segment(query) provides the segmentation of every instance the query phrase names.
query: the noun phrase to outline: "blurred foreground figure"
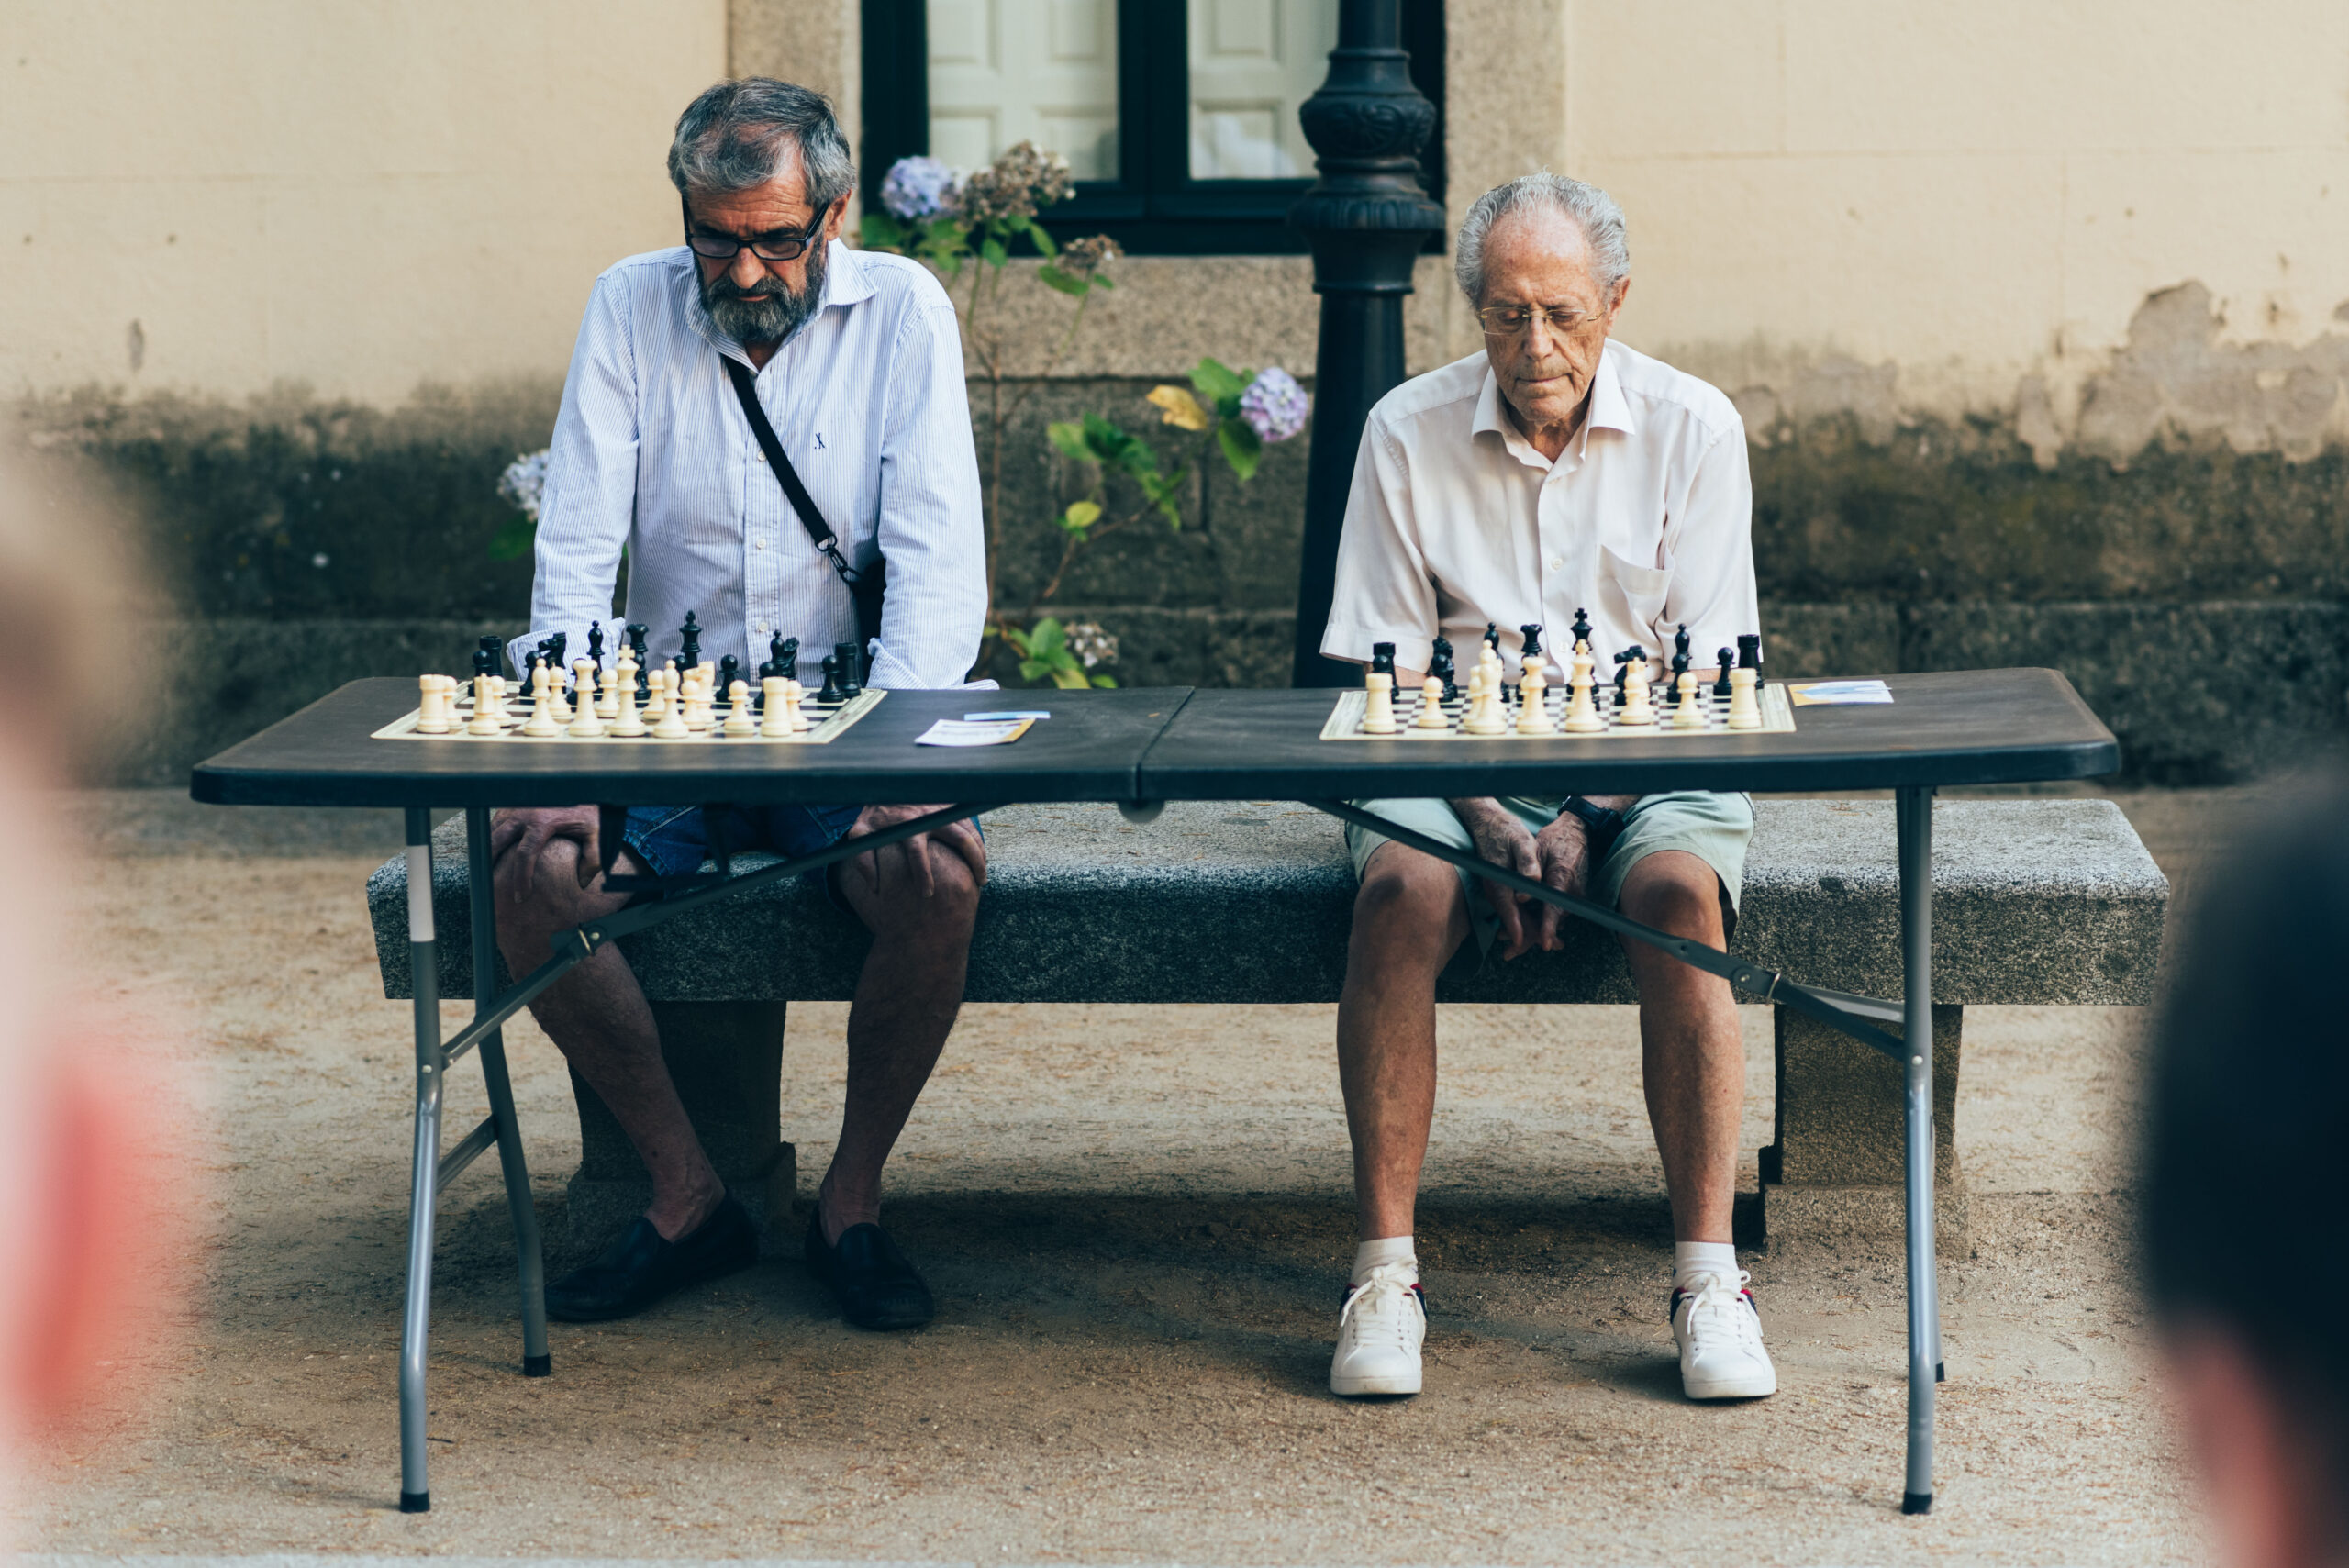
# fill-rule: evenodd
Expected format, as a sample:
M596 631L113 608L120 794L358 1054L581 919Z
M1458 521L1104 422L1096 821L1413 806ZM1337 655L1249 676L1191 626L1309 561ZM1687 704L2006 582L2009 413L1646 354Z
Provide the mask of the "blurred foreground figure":
M161 1152L171 1121L157 1111L155 1075L124 1050L117 1029L95 1011L88 991L94 976L60 918L58 890L79 872L58 791L78 783L105 743L118 690L131 675L110 659L63 659L94 625L125 625L130 578L106 550L110 535L65 488L39 482L17 454L0 450L0 666L10 671L10 722L0 726L0 1502L6 1501L43 1438L78 1412L105 1371L126 1350L149 1348L177 1295L164 1220L194 1208L195 1195ZM168 1211L152 1184L171 1179L174 1202Z
M2349 1296L2349 1255L2335 1230L2349 1140L2349 1029L2339 988L2341 957L2349 951L2349 788L2335 782L2319 800L2285 813L2250 840L2199 914L2176 959L2156 1051L2148 1151L2147 1268L2193 1450L2204 1479L2221 1561L2232 1568L2292 1568L2349 1560L2349 1343L2331 1309Z

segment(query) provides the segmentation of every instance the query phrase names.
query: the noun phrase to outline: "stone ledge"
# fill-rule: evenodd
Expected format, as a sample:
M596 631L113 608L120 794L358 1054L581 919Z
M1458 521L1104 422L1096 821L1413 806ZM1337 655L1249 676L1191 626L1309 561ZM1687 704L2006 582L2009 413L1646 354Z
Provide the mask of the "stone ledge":
M974 946L966 997L974 1002L1307 1003L1333 1001L1342 980L1353 881L1336 823L1294 803L1175 803L1149 826L1129 825L1108 806L1023 806L988 814L992 874ZM1950 1004L2143 1004L2152 999L2169 886L2116 806L2104 800L1943 801L1936 809L1935 1001ZM1889 802L1760 801L1736 944L1740 953L1812 984L1884 997L1901 993L1893 819ZM868 939L853 921L796 879L712 906L622 942L653 1000L847 1000ZM1471 1002L1622 1003L1636 999L1613 939L1575 922L1566 952L1495 964L1442 998ZM441 995L472 995L462 823L451 820L434 835ZM387 996L408 995L405 860L394 858L371 877L368 890Z

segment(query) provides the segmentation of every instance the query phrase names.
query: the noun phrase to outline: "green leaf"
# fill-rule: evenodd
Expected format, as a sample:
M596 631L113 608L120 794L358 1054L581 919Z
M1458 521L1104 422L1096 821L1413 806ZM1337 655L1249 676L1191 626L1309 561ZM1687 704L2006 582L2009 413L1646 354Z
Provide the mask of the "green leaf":
M1090 280L1093 286L1105 290L1113 288L1117 286L1115 281L1105 273L1097 273Z
M901 252L906 239L906 232L902 225L893 217L885 213L867 212L863 217L859 228L864 249Z
M1100 518L1103 508L1097 503L1088 499L1083 499L1070 504L1060 518L1060 524L1067 531L1080 533L1088 528Z
M1031 217L1025 221L1025 229L1040 253L1048 258L1058 255L1058 247L1042 226Z
M1105 673L1093 673L1090 678L1093 685L1100 688L1114 689L1119 685L1114 676Z
M1039 658L1051 659L1056 655L1066 657L1065 634L1062 624L1056 618L1048 617L1039 619L1030 629L1030 651Z
M1249 384L1250 378L1241 375L1211 358L1203 358L1189 377L1195 388L1209 402L1219 404L1227 399L1237 399Z
M1224 418L1218 426L1218 439L1221 451L1241 482L1244 484L1252 479L1261 461L1263 442L1254 428L1240 418Z
M1047 674L1052 669L1048 662L1033 659L1027 659L1022 661L1019 666L1019 673L1023 680L1034 681Z
M1183 475L1165 477L1153 473L1137 475L1146 495L1172 526L1179 530L1181 525L1180 495Z
M1097 460L1117 464L1137 473L1156 469L1156 453L1144 443L1099 414L1088 411L1082 417L1085 439L1090 454Z
M1085 689L1090 684L1087 674L1082 668L1072 665L1067 667L1056 667L1052 673L1053 683L1056 687L1063 689Z
M489 542L487 552L491 560L503 562L523 559L534 553L536 524L526 517L516 517L501 527Z
M1048 437L1053 446L1066 456L1082 461L1097 461L1097 455L1089 447L1085 428L1076 422L1053 422L1047 426Z
M991 235L979 247L979 255L989 266L999 269L1005 264L1009 255L1001 240Z
M1090 285L1086 280L1078 278L1052 264L1047 263L1040 268L1037 274L1039 280L1056 291L1080 298L1087 292Z

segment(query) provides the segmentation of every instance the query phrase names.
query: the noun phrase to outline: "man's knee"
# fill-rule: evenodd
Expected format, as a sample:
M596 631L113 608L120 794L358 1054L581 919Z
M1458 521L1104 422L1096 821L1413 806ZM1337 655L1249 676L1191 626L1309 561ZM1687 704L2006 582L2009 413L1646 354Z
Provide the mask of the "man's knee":
M543 840L532 850L518 842L499 858L493 869L493 884L501 930L551 929L605 912L581 884L584 848L576 840L565 837Z
M896 846L882 853L899 858L899 865L885 867L874 903L883 928L912 940L966 944L974 923L982 889L974 872L956 851L934 840L918 844ZM918 867L909 858L918 853L928 857L929 891L923 891ZM842 876L857 875L853 869L843 868Z
M1627 878L1620 899L1620 909L1630 919L1677 935L1719 940L1723 926L1720 886L1717 873L1698 856L1680 851L1667 851L1644 859Z
M1380 848L1367 863L1354 906L1355 940L1390 953L1408 949L1448 957L1451 945L1445 939L1457 918L1464 925L1465 912L1458 873L1449 864L1406 847L1390 843Z

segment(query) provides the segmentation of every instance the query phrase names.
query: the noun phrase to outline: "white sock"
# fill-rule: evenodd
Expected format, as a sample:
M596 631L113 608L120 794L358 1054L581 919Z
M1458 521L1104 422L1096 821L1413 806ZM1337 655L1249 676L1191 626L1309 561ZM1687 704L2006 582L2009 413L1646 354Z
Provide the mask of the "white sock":
M1734 1282L1740 1271L1734 1243L1675 1242L1674 1289L1689 1289L1696 1276L1711 1273Z
M1357 1247L1349 1284L1360 1284L1373 1270L1380 1266L1397 1263L1409 1264L1416 1274L1416 1259L1412 1237L1407 1235L1361 1242Z

